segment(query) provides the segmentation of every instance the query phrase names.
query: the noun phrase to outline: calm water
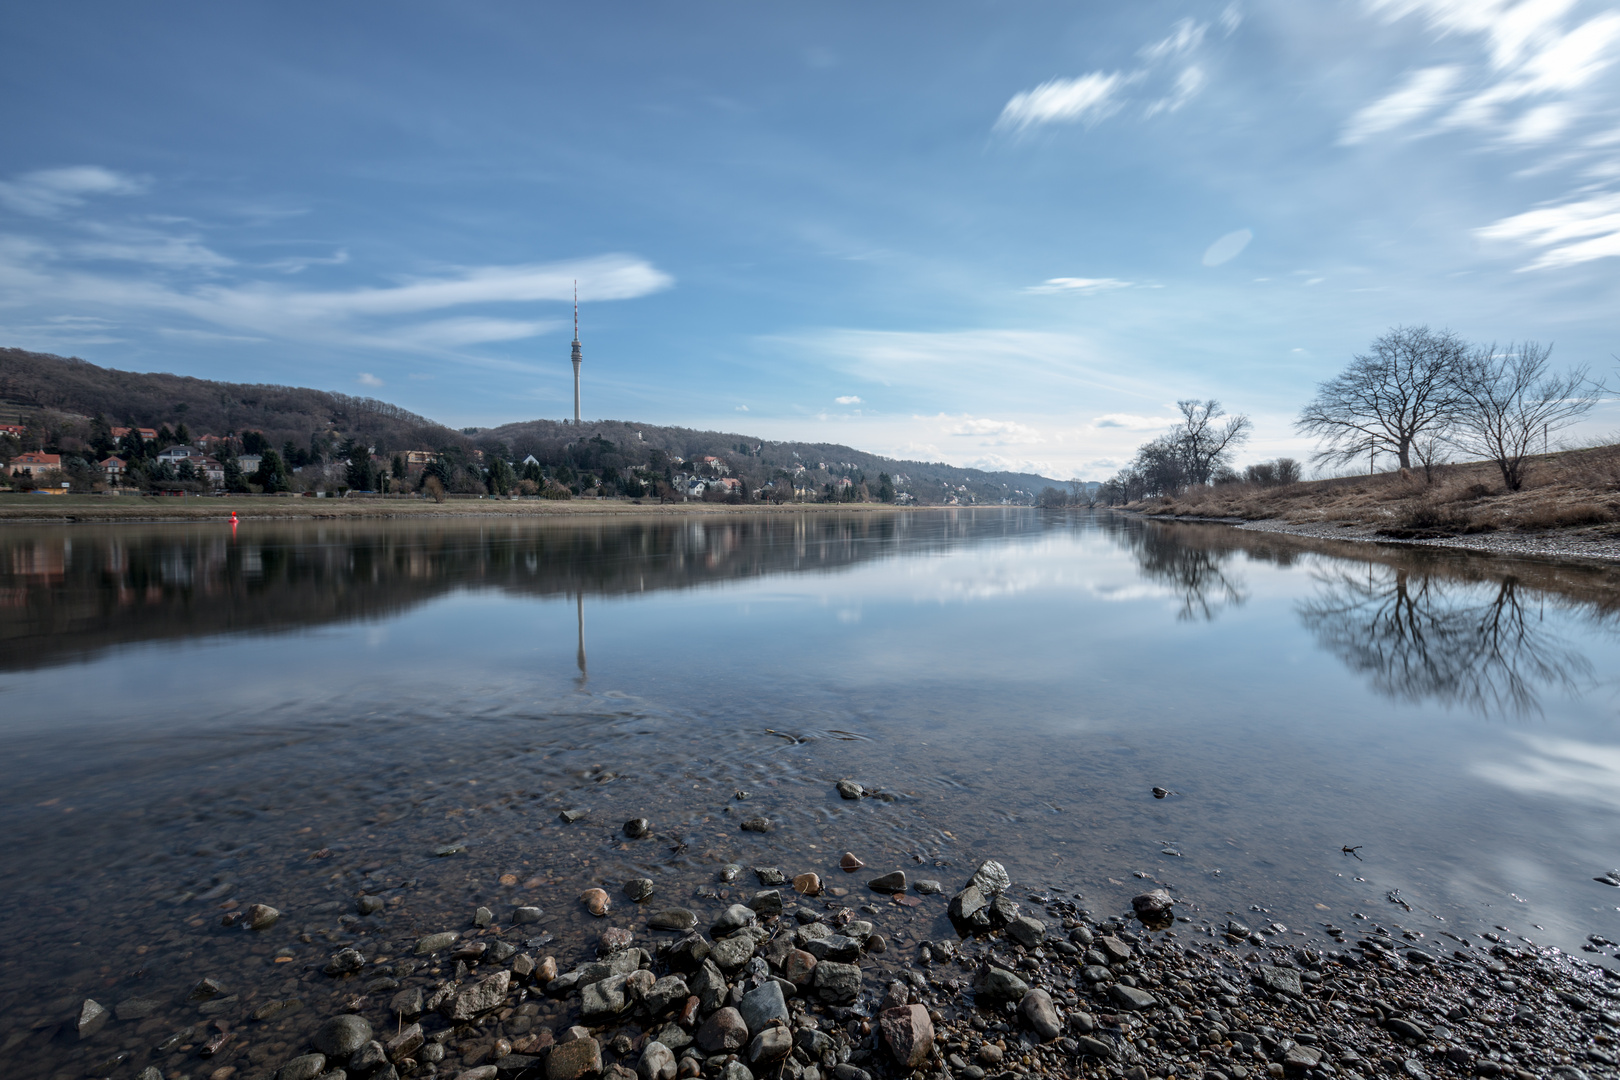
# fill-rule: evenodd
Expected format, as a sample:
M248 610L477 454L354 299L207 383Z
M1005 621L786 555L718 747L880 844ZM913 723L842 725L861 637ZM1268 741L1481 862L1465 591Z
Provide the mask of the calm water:
M183 1019L185 990L207 973L250 1002L298 993L327 953L369 930L336 922L362 891L389 898L376 940L465 925L473 906L536 902L565 967L597 929L573 899L592 884L608 888L624 925L641 926L617 887L628 877L653 877L660 901L715 913L732 898L713 873L725 861L816 871L865 900L864 878L837 873L840 852L957 886L981 857L1001 858L1022 887L1078 892L1096 912L1116 912L1151 879L1177 891L1190 934L1229 911L1318 939L1328 923L1355 930L1360 916L1435 937L1501 927L1573 951L1593 932L1620 939L1620 891L1592 880L1620 863L1620 569L1318 543L1113 517L992 510L884 515L465 523L7 528L0 535L0 813L7 842L0 846L0 1049L17 1075L48 1075L64 1061L125 1048L138 1057ZM87 1049L66 1026L87 994L108 1005L142 994L167 1003L151 1019L116 1022ZM219 907L263 901L289 913L264 936L218 926ZM896 942L947 933L943 897L890 919ZM300 1039L297 1018L239 1053L245 1076ZM832 789L845 776L897 796L845 803ZM627 844L616 825L644 813L656 838ZM737 828L754 813L776 823L763 837ZM555 819L571 806L591 811L575 826Z

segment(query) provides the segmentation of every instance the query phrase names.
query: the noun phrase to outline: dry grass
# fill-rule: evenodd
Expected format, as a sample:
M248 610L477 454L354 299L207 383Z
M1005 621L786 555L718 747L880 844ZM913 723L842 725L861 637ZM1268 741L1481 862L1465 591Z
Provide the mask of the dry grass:
M1620 521L1620 445L1539 456L1532 459L1522 490L1506 492L1494 464L1477 462L1439 467L1431 483L1420 470L1328 479L1270 488L1239 484L1202 489L1178 497L1143 501L1132 506L1145 514L1287 521L1291 524L1365 526L1396 538L1435 537L1504 530L1525 532L1609 526Z

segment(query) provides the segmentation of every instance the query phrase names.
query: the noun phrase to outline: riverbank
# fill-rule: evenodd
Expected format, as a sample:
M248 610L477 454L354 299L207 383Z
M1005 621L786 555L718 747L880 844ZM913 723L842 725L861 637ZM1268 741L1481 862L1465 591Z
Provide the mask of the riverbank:
M1136 501L1126 508L1147 517L1220 522L1248 530L1356 542L1394 542L1536 557L1620 559L1620 445L1537 456L1529 461L1523 488L1506 492L1494 465L1485 461L1436 467L1427 477L1421 469L1276 485L1230 484L1198 489L1175 496Z
M415 498L193 497L0 495L0 524L94 522L160 523L228 521L234 512L240 521L471 518L475 517L548 518L588 515L644 515L711 516L791 512L826 513L873 513L927 509L876 503L797 503L781 505L692 502L661 504L655 500L603 499L548 500L544 499L450 498L442 503Z
M552 918L535 902L460 900L360 880L331 902L291 912L236 896L232 884L176 902L217 905L212 934L232 933L280 985L263 994L248 974L229 982L205 976L176 1001L147 995L77 1002L70 1017L38 1003L13 1010L6 1052L58 1076L134 1074L141 1080L186 1076L230 1080L435 1076L467 1080L609 1080L958 1078L1091 1077L1247 1080L1469 1077L1562 1080L1615 1076L1620 987L1600 968L1502 928L1470 937L1359 916L1321 948L1261 912L1217 915L1160 888L1137 896L1123 912L1094 913L1064 889L1014 882L994 859L945 887L933 874L877 873L848 853L838 882L793 867L722 865L691 907L665 905L651 879L628 880L616 895L594 887L560 905L585 915L590 931L565 944L542 926ZM653 823L634 818L619 831L632 842L647 839ZM419 926L424 906L462 914ZM769 830L768 819L747 819L740 830ZM453 845L440 858L468 859Z

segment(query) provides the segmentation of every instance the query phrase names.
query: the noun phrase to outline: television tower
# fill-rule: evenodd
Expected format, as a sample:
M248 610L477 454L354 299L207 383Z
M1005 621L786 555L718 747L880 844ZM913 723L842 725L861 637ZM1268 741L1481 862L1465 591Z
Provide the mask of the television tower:
M579 326L577 284L577 279L574 283L574 336L571 355L574 374L574 423L578 426L581 420L580 403L580 374L582 359L582 352L579 337Z

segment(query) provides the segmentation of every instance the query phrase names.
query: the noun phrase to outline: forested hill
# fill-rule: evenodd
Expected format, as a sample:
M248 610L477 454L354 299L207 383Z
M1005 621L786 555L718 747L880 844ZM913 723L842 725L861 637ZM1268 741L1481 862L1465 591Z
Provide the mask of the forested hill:
M801 465L809 475L799 478L817 489L841 477L864 479L875 493L881 473L893 476L897 486L927 503L943 502L947 492L972 494L980 502L1037 495L1045 486L1062 486L1060 481L1026 473L986 471L925 462L887 458L838 444L765 440L745 435L614 421L586 422L577 427L557 421L537 420L478 430L473 440L481 447L517 461L531 454L541 461L557 460L565 447L596 439L610 443L628 464L647 464L655 451L693 464L708 455L721 459L732 472L759 484L782 472L794 473Z
M0 349L0 423L24 423L44 412L103 419L111 426L177 427L183 423L193 436L261 431L274 447L288 441L307 447L313 435L335 431L392 450L468 445L468 440L457 432L386 402L311 389L273 385L227 383L161 373L135 373L100 367L80 359L7 348Z
M88 422L99 416L109 426L185 429L193 437L260 431L271 446L309 448L327 455L349 438L387 457L405 450L448 451L459 462L474 447L512 463L532 454L552 474L560 467L601 476L643 471L670 476L711 456L722 460L726 472L757 488L783 474L793 474L796 484L816 494L845 477L877 494L882 473L892 476L895 488L925 503L1027 501L1047 486L1061 486L1058 481L1027 473L989 472L934 463L890 459L837 444L771 441L748 435L611 421L573 425L544 419L460 432L385 402L307 388L220 382L160 373L135 373L100 367L84 360L0 347L0 423L23 423L31 427L28 449L55 448L73 452L93 442Z

